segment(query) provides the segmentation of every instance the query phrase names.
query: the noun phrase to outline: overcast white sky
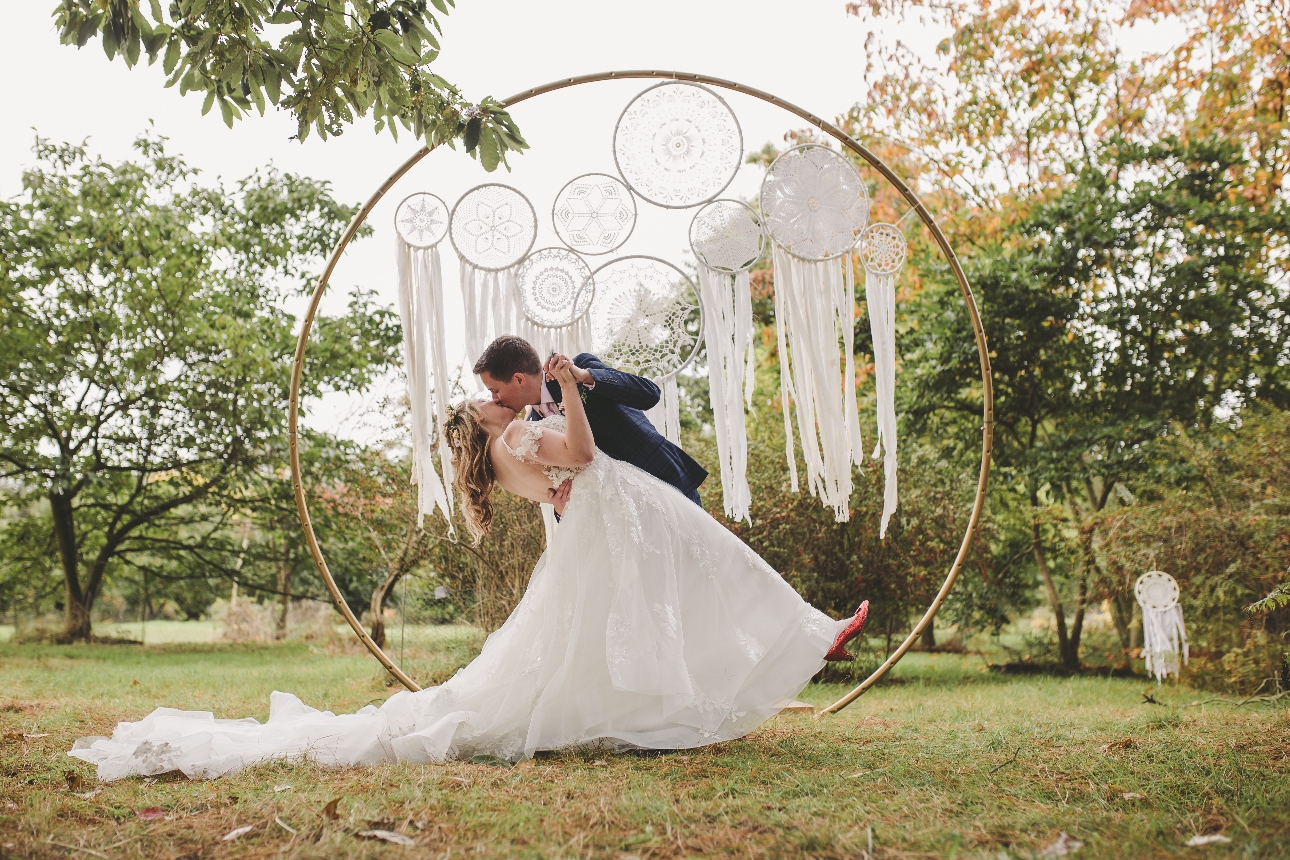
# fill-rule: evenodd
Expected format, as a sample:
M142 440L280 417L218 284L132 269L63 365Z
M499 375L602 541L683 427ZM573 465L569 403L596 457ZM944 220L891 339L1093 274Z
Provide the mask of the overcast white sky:
M846 15L843 0L657 0L647 4L598 0L463 0L444 22L443 52L435 68L474 101L486 95L501 98L547 81L604 70L650 68L703 72L767 90L830 120L863 97L864 37L872 24ZM0 197L16 196L35 133L59 141L89 140L91 150L113 160L128 156L131 141L153 121L172 149L209 176L234 180L266 164L329 181L337 198L354 204L365 200L418 145L409 135L396 142L372 132L370 118L360 120L339 139L290 141L296 129L290 114L273 112L225 127L216 112L201 117L201 96L164 88L160 68L108 62L97 42L82 50L60 45L51 19L56 0L4 0L6 26L0 30L0 118ZM434 191L451 205L463 192L485 180L512 183L531 198L544 224L535 247L557 244L548 219L553 196L570 178L589 171L614 173L611 149L613 125L626 103L650 82L620 81L575 88L520 104L513 113L534 150L512 160L514 172L489 174L460 152L434 152L380 204L371 217L377 235L353 246L336 273L324 310L342 307L346 292L358 284L377 290L388 304L395 300L391 217L399 199L416 190ZM690 211L670 212L641 203L637 229L619 254L647 253L684 265ZM804 124L781 110L723 91L742 124L746 149L753 150ZM315 411L311 422L341 429L371 404L334 402ZM910 24L889 33L928 53L941 35ZM752 197L760 181L760 169L746 165L724 196ZM445 241L445 271L454 272L452 252Z

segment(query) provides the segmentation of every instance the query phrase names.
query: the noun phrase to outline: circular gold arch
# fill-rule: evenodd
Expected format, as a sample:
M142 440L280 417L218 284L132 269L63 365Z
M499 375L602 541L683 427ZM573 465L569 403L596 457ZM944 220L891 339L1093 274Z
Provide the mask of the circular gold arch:
M506 109L541 95L574 86L617 79L661 79L700 83L748 95L782 108L819 129L862 158L892 184L916 212L944 254L957 281L972 324L982 373L983 393L982 457L976 495L961 546L937 595L908 636L877 670L842 698L821 711L820 715L840 711L874 685L901 659L934 618L956 580L976 532L985 497L991 461L993 425L992 381L986 339L975 300L955 253L935 221L913 191L878 156L834 126L799 107L766 92L731 81L695 73L652 70L631 70L593 74L563 79L520 92L500 103ZM379 648L347 605L327 566L312 526L303 487L299 455L299 408L301 383L306 346L322 297L341 255L378 202L414 166L430 153L431 147L421 147L390 176L355 215L333 249L315 289L302 324L292 366L289 408L289 454L295 500L308 548L334 602L363 644L400 683L413 692L422 689Z

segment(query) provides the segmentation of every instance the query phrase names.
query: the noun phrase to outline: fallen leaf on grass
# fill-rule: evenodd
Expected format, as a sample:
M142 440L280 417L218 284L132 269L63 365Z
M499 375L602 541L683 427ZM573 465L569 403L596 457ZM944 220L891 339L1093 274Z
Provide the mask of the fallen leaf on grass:
M1039 852L1038 857L1044 860L1053 860L1073 854L1083 847L1083 843L1063 831L1059 835L1056 841Z
M274 817L274 821L285 830L294 836L297 835L297 831L281 820L281 818L276 815Z
M494 755L483 754L476 755L471 758L472 763L506 768L510 768L514 765L508 760Z
M65 777L69 791L78 792L88 790L88 783L83 779L79 773L70 770L65 772Z
M337 797L328 802L324 807L322 811L323 818L333 820L339 817L337 810L337 806L342 798Z
M1135 792L1125 792L1121 794L1124 800L1132 800L1143 799L1145 795Z
M248 833L253 829L253 825L243 825L245 826L238 827L225 834L221 839L221 841L228 842L235 840Z
M292 789L292 786L284 784L285 785L277 785L273 787L274 793L278 793L284 791Z
M369 830L361 831L356 834L357 838L379 840L395 844L407 846L416 846L415 840L405 835L392 831L380 829Z
M91 799L102 792L104 790L100 787L84 793L75 793L76 796L87 800Z
M51 733L22 733L22 739L36 739L40 738L49 737Z
M1136 744L1132 738L1125 738L1121 740L1110 742L1098 748L1102 751L1107 752L1114 750L1119 750L1133 748Z
M160 820L165 817L165 811L160 807L152 806L139 810L132 810L138 819L144 821L153 821Z
M1221 834L1212 834L1210 835L1196 835L1192 837L1184 844L1189 847L1197 847L1212 844L1226 844L1231 842L1231 839Z

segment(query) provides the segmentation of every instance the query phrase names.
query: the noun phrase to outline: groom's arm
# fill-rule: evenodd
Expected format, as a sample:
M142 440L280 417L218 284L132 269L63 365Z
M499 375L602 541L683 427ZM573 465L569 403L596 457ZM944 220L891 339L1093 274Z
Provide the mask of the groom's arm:
M588 371L594 380L594 385L588 389L591 393L632 408L647 410L653 408L660 401L661 393L656 384L645 378L610 368L593 355L588 353L581 353L572 360L576 366Z

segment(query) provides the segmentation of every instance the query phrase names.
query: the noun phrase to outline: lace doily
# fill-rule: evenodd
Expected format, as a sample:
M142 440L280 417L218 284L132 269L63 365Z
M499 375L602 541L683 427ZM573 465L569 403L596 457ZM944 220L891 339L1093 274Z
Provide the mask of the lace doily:
M733 180L742 159L742 132L735 116L723 99L707 88L690 83L666 82L647 89L630 102L618 121L614 136L614 156L620 175L633 191L647 201L666 208L687 208L712 200Z
M899 272L905 261L907 253L907 241L897 225L882 222L869 225L861 235L860 257L865 269L877 275L893 275Z
M501 184L483 184L469 191L456 203L451 214L449 235L457 254L477 269L495 271L510 267L522 260L532 247L536 237L537 219L534 209L526 197L514 188Z
M635 201L630 191L620 180L606 174L593 173L577 177L566 184L556 197L552 213L554 229L561 241L574 251L591 255L609 253L624 244L634 228L637 215Z
M1135 596L1138 603L1145 608L1157 610L1167 610L1178 604L1180 594L1179 587L1173 577L1161 571L1151 571L1142 575L1135 584Z
M394 218L396 233L410 246L423 249L435 246L447 235L449 223L449 211L443 200L434 194L422 192L407 196L397 207Z
M849 251L868 222L869 206L867 190L859 173L851 163L834 151L815 143L792 148L775 159L764 178L760 194L760 204L767 230L774 241L794 256L809 261L818 261L836 258Z
M762 255L765 235L757 215L748 205L736 200L722 199L705 204L696 214L691 223L689 234L691 247L697 259L710 268L721 271L734 272L750 269Z
M532 252L520 265L516 275L524 314L534 324L550 328L568 325L576 321L586 313L595 295L591 269L583 259L574 252L564 248L551 247Z
M628 256L611 261L595 271L595 297L589 313L594 350L607 364L647 378L659 379L679 371L693 359L699 345L702 321L699 299L692 282L680 269L662 260L646 256Z

